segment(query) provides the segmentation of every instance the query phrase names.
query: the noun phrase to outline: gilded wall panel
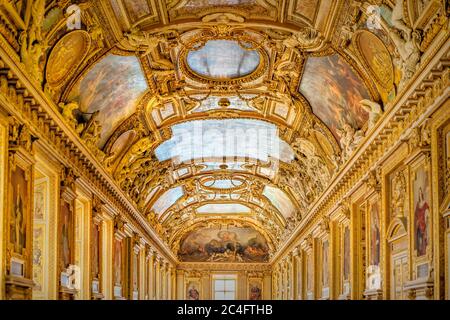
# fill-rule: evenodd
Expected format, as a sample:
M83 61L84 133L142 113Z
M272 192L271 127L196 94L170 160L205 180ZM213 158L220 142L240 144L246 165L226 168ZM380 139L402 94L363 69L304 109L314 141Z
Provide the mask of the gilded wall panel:
M48 187L49 189L48 180L44 179L40 181L39 180L35 181L34 194L34 212L33 235L33 280L35 283L33 290L33 299L45 299L48 295L47 280L47 276L45 271L49 269L47 258L49 255L47 247L48 241L47 227L48 211Z
M314 294L314 279L315 275L314 268L314 255L312 250L310 250L306 252L306 299L309 300L313 300L315 299Z
M322 239L320 249L320 261L321 271L320 276L321 298L324 299L330 299L330 275L329 277L330 271L330 244L328 239Z
M6 193L6 183L7 157L7 126L4 120L2 115L0 115L0 221L3 221L0 224L0 274L4 274L4 263L5 259L4 254L4 246L6 242L5 239L4 224L3 222L5 217L6 211L5 201L7 196ZM3 289L4 284L4 280L2 276L0 279L0 285ZM0 299L4 299L4 294L3 290L0 290Z

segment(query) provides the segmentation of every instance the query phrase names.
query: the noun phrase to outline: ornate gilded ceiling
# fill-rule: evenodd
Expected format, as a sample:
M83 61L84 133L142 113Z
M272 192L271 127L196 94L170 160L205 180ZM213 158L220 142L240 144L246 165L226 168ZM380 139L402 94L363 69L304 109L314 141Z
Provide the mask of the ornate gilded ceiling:
M392 15L393 1L371 1L382 6L377 29L369 23L368 4L358 1L284 0L102 0L98 1L43 1L45 9L41 21L45 26L41 40L48 48L43 82L46 91L59 105L61 114L83 140L160 236L183 261L266 262L331 182L362 141L369 135L383 111L406 81L411 61L396 46L406 43L402 30L395 29L399 19ZM65 11L74 2L82 9L80 29L67 32Z

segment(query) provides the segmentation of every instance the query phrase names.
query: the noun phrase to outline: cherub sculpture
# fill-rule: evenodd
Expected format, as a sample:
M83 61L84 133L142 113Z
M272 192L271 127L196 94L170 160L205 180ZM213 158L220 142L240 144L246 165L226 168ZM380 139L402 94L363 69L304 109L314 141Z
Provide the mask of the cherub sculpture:
M367 99L363 99L365 100L360 101L361 107L369 113L368 130L371 130L376 124L380 118L383 112L381 105L373 101Z

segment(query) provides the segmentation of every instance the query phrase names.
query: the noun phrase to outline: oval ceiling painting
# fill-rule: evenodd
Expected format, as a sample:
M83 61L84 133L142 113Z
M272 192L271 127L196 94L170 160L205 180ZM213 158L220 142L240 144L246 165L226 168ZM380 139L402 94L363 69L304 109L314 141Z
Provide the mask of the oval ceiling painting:
M192 50L188 52L187 59L187 64L192 71L199 76L217 80L229 80L244 77L253 73L259 66L261 58L258 50L249 50L244 48L245 44L241 44L236 41L228 40L208 40L204 46L197 50Z
M179 257L181 261L190 262L267 262L269 257L269 248L265 239L259 232L252 228L248 227L227 227L223 228L217 227L206 227L194 231L188 235L180 245Z

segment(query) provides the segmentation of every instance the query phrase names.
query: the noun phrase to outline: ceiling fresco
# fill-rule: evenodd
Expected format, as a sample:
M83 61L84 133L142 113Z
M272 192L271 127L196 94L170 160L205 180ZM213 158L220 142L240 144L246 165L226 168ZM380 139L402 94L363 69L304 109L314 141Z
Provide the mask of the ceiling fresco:
M348 24L355 19L363 26L367 17L344 1L306 0L179 0L155 1L108 0L94 3L84 12L82 28L66 38L60 37L51 51L51 61L64 56L63 44L71 38L79 40L77 56L83 61L76 64L67 58L72 70L50 70L46 78L49 93L58 103L62 117L68 122L143 218L182 262L268 262L331 184L376 123L385 109L383 103L395 98L400 70L392 61L393 46L386 30L350 30ZM383 28L391 23L391 5L382 6ZM392 69L379 72L379 66L391 63ZM59 10L47 17L58 21ZM58 24L47 20L48 28ZM66 66L65 61L60 59L57 65Z
M97 120L102 124L102 129L100 138L98 143L99 147L103 147L109 137L121 122L133 114L136 110L136 105L139 99L148 88L147 83L138 58L134 56L121 56L110 54L105 57L95 64L91 70L79 80L68 95L67 99L71 101L78 101L81 112L91 114L98 112Z
M338 55L323 57L312 57L308 58L299 91L307 98L310 103L314 113L329 127L335 137L339 140L343 125L347 123L356 128L360 128L368 121L368 114L360 105L361 100L370 98L366 88L362 82L344 59ZM327 88L327 90L321 90L319 95L317 91L318 88Z
M274 10L277 7L272 5L275 1L241 0L171 0L168 5L171 18L175 20L180 17L200 14L205 11L209 12L212 8L214 12L226 12L226 9L238 9L260 16L268 15L270 16L274 14L270 12L270 9Z

